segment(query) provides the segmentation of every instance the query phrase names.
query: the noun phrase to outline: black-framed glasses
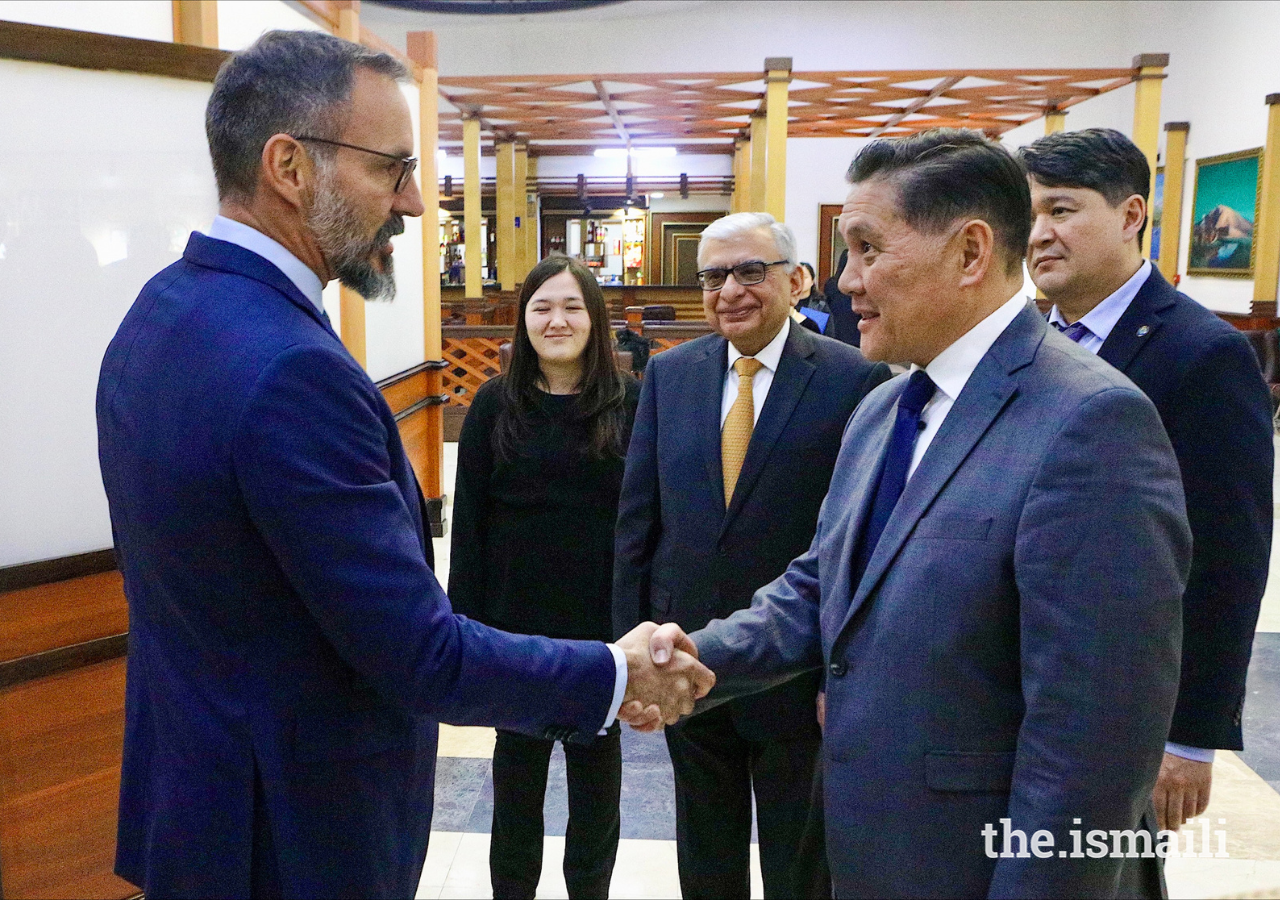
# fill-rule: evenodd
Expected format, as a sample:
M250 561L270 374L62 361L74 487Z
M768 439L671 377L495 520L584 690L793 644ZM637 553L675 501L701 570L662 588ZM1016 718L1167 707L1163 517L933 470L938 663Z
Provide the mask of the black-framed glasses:
M308 136L293 136L295 140L299 141L320 143L360 151L399 162L401 167L394 186L394 193L399 193L403 188L416 169L418 162L418 157L404 157L350 144L332 140Z
M730 272L739 286L748 286L760 283L765 279L769 267L786 264L788 260L769 262L754 260L741 263L730 268L710 268L701 270L696 273L700 287L708 291L722 289Z

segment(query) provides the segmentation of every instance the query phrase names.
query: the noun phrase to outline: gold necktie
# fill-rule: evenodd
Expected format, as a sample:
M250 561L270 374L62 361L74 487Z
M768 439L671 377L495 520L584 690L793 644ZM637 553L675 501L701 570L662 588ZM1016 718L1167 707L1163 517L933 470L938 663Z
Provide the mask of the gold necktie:
M757 359L742 356L735 362L734 367L739 376L737 397L728 414L722 430L722 468L726 508L731 500L749 444L754 424L753 376L764 366Z

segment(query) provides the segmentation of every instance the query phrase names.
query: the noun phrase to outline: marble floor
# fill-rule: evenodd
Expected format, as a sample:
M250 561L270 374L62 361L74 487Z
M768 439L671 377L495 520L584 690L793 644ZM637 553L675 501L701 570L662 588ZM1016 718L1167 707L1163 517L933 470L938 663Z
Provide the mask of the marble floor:
M1280 543L1272 553L1271 573L1256 635L1243 722L1246 749L1239 753L1220 751L1215 762L1212 800L1205 814L1214 830L1226 830L1228 858L1180 858L1167 861L1166 873L1171 898L1280 898L1280 703ZM491 896L488 868L489 831L493 800L490 767L494 736L492 729L441 727L432 839L417 896L421 898L470 898ZM676 898L680 897L675 850L673 780L663 737L637 734L624 726L621 840L611 890L614 898ZM550 766L545 813L546 837L538 898L566 898L567 893L561 868L568 811L563 752L557 747ZM447 584L448 538L434 542L438 573ZM456 444L446 444L444 484L452 486L456 463ZM752 897L763 896L754 845L752 849Z

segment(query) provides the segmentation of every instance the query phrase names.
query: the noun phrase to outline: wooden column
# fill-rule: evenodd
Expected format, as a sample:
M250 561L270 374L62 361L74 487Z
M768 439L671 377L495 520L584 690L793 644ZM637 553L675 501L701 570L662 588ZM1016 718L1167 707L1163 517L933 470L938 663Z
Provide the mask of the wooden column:
M522 283L531 266L527 258L527 243L526 235L530 223L527 213L527 201L526 197L528 174L528 155L527 146L516 144L514 153L513 206L515 215L513 252L514 260L514 274L513 279L515 283Z
M420 67L419 150L419 169L424 209L422 220L424 359L427 363L425 392L429 398L442 394L442 369L431 365L442 361L440 246L438 174L438 57L436 37L432 31L417 31L406 34L408 56ZM427 503L433 536L442 537L444 532L442 477L443 445L443 406L434 402L425 409L425 461L420 485Z
M785 220L786 167L786 150L788 119L788 89L791 78L792 58L775 57L765 59L766 79L766 180L764 209L780 222Z
M497 279L502 290L509 291L513 289L516 280L514 271L515 259L515 247L514 160L514 142L508 141L495 142L496 173Z
M481 240L480 131L480 123L478 115L468 115L464 122L464 240L465 290L464 295L466 299L482 299Z
M731 213L737 213L745 210L743 199L748 187L748 178L744 164L747 158L746 144L743 140L735 138L733 146L732 171L734 185L731 197Z
M1046 112L1045 119L1045 135L1061 132L1065 130L1065 121L1066 111L1055 108L1051 108Z
M360 294L344 285L340 285L340 316L342 341L354 358L364 367L367 363L367 350L365 308L365 300ZM335 0L331 7L337 11L336 36L354 43L360 43L359 0Z
M765 211L766 177L766 127L765 116L756 112L750 118L750 169L749 188L746 198L747 205L745 211Z
M526 269L524 276L540 261L539 220L540 213L537 188L537 157L529 156L527 160L527 169L526 174L527 182L523 196L526 219L523 228L524 232Z
M1162 219L1158 266L1160 272L1169 282L1173 282L1178 272L1180 245L1180 233L1184 187L1186 144L1190 126L1190 122L1173 122L1165 124L1166 140Z
M1135 79L1135 99L1133 140L1146 157L1152 173L1156 173L1160 124L1160 110L1162 83L1170 58L1168 53L1154 53L1135 56L1132 65L1137 71ZM1149 257L1149 229L1142 239L1144 255Z
M1267 134L1260 175L1257 222L1254 230L1255 262L1254 289L1252 310L1254 314L1276 315L1277 287L1280 280L1280 158L1280 93L1274 93L1265 97L1269 108Z
M172 0L173 42L212 48L218 48L217 0Z

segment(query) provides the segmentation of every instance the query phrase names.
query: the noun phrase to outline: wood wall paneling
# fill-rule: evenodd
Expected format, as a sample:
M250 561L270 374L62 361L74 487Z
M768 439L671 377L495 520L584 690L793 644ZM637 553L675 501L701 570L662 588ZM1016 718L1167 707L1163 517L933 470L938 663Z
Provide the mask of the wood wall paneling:
M48 63L83 69L116 71L164 76L186 80L212 82L223 61L230 56L229 52L217 49L19 23L0 21L0 59L7 59Z
M120 898L136 895L138 889L113 874L123 726L125 659L118 659L0 690L0 890L5 898L91 897Z
M128 631L128 614L121 575L118 570L0 594L0 661L7 661L124 633Z

